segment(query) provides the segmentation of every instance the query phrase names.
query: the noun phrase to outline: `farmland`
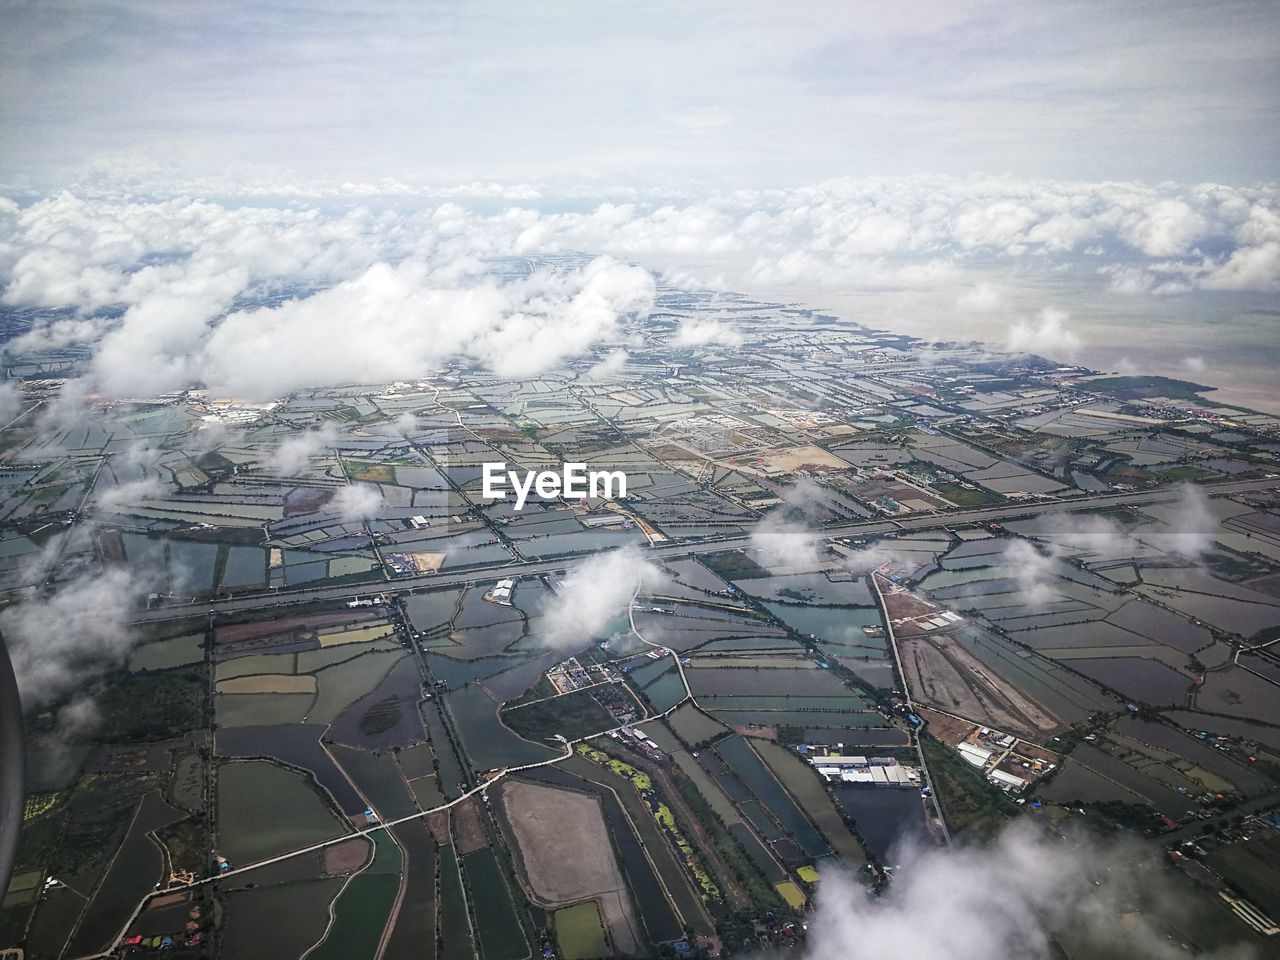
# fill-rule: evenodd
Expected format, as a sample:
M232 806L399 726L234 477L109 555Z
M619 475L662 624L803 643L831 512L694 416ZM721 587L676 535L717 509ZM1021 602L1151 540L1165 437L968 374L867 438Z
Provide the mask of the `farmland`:
M462 365L399 383L305 389L238 413L233 435L201 433L231 408L194 393L145 404L101 401L92 426L66 427L57 446L36 446L21 426L6 429L0 580L12 595L62 586L33 579L34 558L53 548L68 569L148 585L121 629L131 636L91 686L95 723L68 737L60 702L29 721L30 811L15 887L0 914L0 931L37 958L107 949L138 905L138 935L183 935L191 906L199 906L197 956L501 960L661 955L686 938L701 954L783 948L836 872L887 896L907 845L982 844L1019 819L1128 835L1156 850L1166 835L1197 840L1207 870L1274 904L1268 800L1280 784L1278 494L1261 472L1280 437L1271 418L1235 410L1229 426L1173 394L1157 398L1028 362L1006 370L969 347L920 342L727 293L719 305L659 283L663 331L708 309L736 321L786 372L743 350L679 349L639 329L627 364L605 377L582 368L508 381ZM535 466L577 461L627 472L626 499L489 501L480 494L484 463ZM357 520L339 508L350 487L374 504ZM145 437L155 457L136 462L120 453ZM632 585L613 571L619 557L643 570ZM1177 526L1192 506L1203 523L1192 538ZM305 455L284 470L276 454L301 442ZM64 520L88 535L50 540Z

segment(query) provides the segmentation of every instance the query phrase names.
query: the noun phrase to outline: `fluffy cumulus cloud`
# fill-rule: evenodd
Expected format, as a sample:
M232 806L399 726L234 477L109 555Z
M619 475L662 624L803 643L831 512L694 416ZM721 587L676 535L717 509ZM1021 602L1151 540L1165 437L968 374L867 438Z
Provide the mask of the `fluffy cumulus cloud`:
M588 379L607 379L617 376L624 368L628 358L627 352L622 349L615 349L607 353L605 357L590 367L586 373Z
M1208 497L1200 487L1184 484L1179 490L1179 494L1167 521L1144 526L1137 531L1136 536L1143 541L1157 546L1165 552L1191 562L1198 562L1214 547L1219 530L1219 522L1212 509Z
M820 535L803 521L779 512L774 512L767 516L753 528L750 540L750 546L761 565L770 568L812 568L820 562L824 550Z
M162 497L167 492L167 488L157 476L147 476L139 479L127 481L107 488L95 496L94 501L98 508L105 512L113 512L125 507L141 505L144 501Z
M285 477L296 476L308 467L313 459L330 449L337 440L337 428L331 423L326 423L319 427L302 431L289 436L280 442L269 459L267 469Z
M824 519L833 516L829 504L830 495L824 487L810 478L801 478L782 491L782 503L754 527L749 543L758 563L771 568L813 568L827 557L827 549L816 526Z
M1004 304L1004 296L1002 290L995 284L989 281L980 281L962 293L956 300L956 309L966 313L987 313L999 310Z
M1017 321L1010 325L1005 346L1010 353L1034 354L1056 360L1071 361L1083 346L1080 339L1068 326L1069 316L1065 311L1052 307L1041 310L1034 320Z
M337 513L344 523L360 523L374 518L385 505L383 495L376 486L363 483L352 483L338 490L328 505L328 509Z
M733 346L743 343L743 338L730 324L714 319L690 318L682 321L671 340L672 345L678 347L692 347L713 345Z
M50 595L35 593L0 613L0 631L7 640L25 709L30 710L82 692L105 672L124 663L137 638L129 622L135 607L158 580L131 570L112 568L96 572L87 571L62 584Z
M129 394L141 384L152 392L201 382L219 394L263 398L309 386L344 383L374 383L422 376L448 358L468 356L505 378L538 374L618 334L620 315L646 312L653 297L653 280L645 271L601 257L580 269L538 271L526 278L505 283L487 280L456 286L420 261L374 264L355 277L307 297L280 304L232 311L211 327L211 304L187 301L188 313L165 307L154 325L151 314L129 313L100 341L92 368L96 380L110 395Z
M1029 541L1015 538L1007 544L1001 555L999 564L1005 575L1013 579L1017 584L1022 602L1032 606L1042 606L1058 595L1052 585L1055 575L1056 560L1043 553Z
M1188 955L1166 932L1166 923L1198 909L1160 873L1157 854L1133 844L1099 844L1079 837L1064 839L1025 826L1008 829L992 846L908 851L902 858L887 897L872 901L860 885L837 874L824 875L815 911L808 925L805 960L870 960L887 957L910 957L922 960L988 960L995 957L1047 960L1060 955L1060 943L1070 944L1072 955L1098 952L1144 960L1171 960ZM1241 933L1236 944L1220 944L1211 955L1219 960L1249 960L1257 955Z
M869 546L854 550L844 555L842 564L849 572L861 575L876 571L887 565L892 568L896 566L915 566L916 562L909 553L893 550L891 546L880 543L876 543Z
M542 636L543 642L552 649L569 651L580 648L600 636L613 619L625 614L638 590L656 588L665 578L660 569L633 545L601 554L575 564L557 586L555 598L546 607Z

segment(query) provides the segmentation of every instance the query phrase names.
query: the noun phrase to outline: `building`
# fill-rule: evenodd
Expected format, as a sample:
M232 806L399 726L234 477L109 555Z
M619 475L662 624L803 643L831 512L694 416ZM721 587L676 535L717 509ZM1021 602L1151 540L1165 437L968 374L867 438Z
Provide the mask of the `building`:
M1019 791L1027 786L1027 781L1014 775L999 769L994 769L988 773L988 778L998 786L1007 791Z
M492 589L484 595L484 599L493 603L505 605L511 605L514 586L514 579L504 579L498 581Z
M990 760L993 755L993 751L969 742L961 742L956 748L962 758L974 766L981 768L985 766Z

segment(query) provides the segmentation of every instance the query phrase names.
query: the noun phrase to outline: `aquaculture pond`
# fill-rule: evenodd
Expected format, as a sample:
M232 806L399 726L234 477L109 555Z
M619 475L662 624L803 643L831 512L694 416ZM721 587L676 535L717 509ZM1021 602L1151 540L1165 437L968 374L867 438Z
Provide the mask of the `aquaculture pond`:
M882 862L893 864L901 845L917 842L931 843L925 822L921 796L916 789L870 787L865 785L835 784L834 791L839 803L855 821L857 829L867 846Z
M878 609L869 607L823 607L771 602L766 602L765 606L779 619L803 636L811 635L818 639L850 646L866 647L877 650L885 650L887 642L884 637L867 636L862 627L881 627L881 619Z

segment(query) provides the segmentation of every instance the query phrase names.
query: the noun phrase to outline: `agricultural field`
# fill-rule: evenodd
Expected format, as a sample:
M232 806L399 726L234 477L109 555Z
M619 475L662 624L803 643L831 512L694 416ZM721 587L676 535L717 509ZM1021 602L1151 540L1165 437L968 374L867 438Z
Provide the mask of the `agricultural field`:
M554 916L553 926L560 954L568 960L587 960L608 955L611 949L605 938L599 910L593 901L558 909ZM630 952L619 947L622 952Z
M258 405L191 392L144 403L104 400L42 445L21 421L0 431L0 587L15 604L96 576L125 596L119 642L83 689L92 706L52 701L28 718L29 794L16 880L0 911L0 948L20 943L31 960L119 952L121 930L146 938L179 935L174 957L461 960L670 956L686 940L692 957L789 950L834 874L890 897L907 849L986 843L1012 822L1034 818L1181 851L1262 906L1275 904L1271 803L1280 782L1280 494L1262 471L1280 449L1280 424L1265 415L1202 405L1193 384L1090 376L955 344L923 344L785 305L674 290L659 278L653 330L638 329L621 367L596 370L605 357L542 375L505 380L464 364L392 384L304 388ZM482 496L483 465L497 461L534 468L573 462L627 473L625 498L531 498L524 509ZM665 337L705 312L734 327L781 366L714 345L673 348ZM520 282L538 262L495 260L502 282Z

